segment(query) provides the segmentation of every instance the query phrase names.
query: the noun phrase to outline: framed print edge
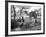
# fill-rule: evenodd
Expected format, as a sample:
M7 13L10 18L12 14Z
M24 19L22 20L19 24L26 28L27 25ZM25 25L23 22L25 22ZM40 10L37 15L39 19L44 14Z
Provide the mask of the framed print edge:
M30 2L18 1L5 1L5 36L15 36L26 35L34 35L41 34L45 34L45 3L35 2ZM22 3L33 4L42 4L43 6L43 32L41 33L34 33L22 34L16 34L8 35L8 3L10 2L11 2L15 3L13 2L18 3Z

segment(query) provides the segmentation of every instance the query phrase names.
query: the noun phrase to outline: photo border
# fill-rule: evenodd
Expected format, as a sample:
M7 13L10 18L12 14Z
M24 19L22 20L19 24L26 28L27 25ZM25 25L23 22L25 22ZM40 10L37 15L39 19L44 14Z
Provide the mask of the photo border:
M5 1L5 36L15 36L26 35L34 35L45 34L45 3L43 2L31 2L19 1ZM24 3L35 4L42 4L43 6L43 33L34 33L22 34L18 34L8 35L8 2L12 2L19 3Z

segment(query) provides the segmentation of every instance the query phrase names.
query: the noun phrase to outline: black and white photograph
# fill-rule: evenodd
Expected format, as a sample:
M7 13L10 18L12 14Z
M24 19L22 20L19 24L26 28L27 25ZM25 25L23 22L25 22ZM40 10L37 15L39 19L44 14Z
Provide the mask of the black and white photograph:
M44 6L43 4L39 4L27 3L22 3L12 2L8 2L8 35L12 35L21 34L28 34L39 33L43 33L44 27L43 29L44 23L43 24L44 19L43 21L44 9L43 10Z
M41 30L41 8L39 7L33 7L27 6L15 5L11 5L11 31L21 31L34 30ZM34 9L34 10L33 11L33 9Z

